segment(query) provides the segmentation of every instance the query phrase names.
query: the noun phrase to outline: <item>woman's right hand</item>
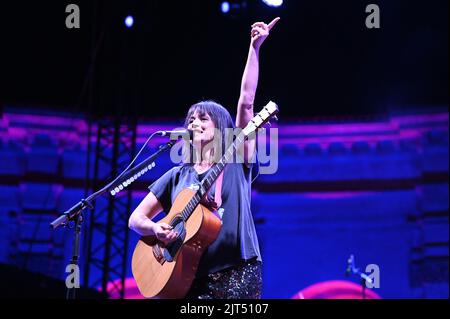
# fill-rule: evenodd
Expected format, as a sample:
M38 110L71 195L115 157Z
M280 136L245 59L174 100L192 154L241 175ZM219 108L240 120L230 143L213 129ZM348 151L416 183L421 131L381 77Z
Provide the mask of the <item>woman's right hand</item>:
M169 243L175 240L178 235L178 233L174 231L172 227L169 225L165 223L154 223L153 226L153 231L158 240L162 242L167 245Z

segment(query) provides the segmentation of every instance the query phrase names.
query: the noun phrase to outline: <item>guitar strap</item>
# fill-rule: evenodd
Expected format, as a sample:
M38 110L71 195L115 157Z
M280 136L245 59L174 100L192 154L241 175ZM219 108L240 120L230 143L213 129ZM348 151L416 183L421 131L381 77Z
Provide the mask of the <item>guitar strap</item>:
M224 169L218 177L215 183L215 196L214 200L219 208L221 207L222 203L222 186L224 171L225 171Z

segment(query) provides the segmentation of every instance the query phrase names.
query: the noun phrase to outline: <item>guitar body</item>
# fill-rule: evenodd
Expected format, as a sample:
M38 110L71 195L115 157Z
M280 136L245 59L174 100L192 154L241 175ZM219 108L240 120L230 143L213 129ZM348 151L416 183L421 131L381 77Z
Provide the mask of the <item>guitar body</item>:
M181 217L181 213L191 198L195 195L195 191L186 188L178 194L167 216L159 221L172 225L179 234L177 240L166 247L154 236L141 237L135 248L132 258L132 272L138 287L143 296L147 298L183 298L189 290L194 279L201 256L206 249L218 236L221 226L221 220L203 205L199 204L195 209L190 217L185 222Z

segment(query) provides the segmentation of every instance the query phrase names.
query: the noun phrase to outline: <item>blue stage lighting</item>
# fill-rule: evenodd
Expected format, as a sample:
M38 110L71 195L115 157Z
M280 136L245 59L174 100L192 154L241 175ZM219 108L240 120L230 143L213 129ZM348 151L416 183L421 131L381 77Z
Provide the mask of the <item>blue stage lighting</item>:
M134 23L134 19L133 17L129 15L129 17L128 15L125 19L125 25L129 28L131 28L132 27Z
M222 1L221 8L222 13L226 14L227 13L230 11L230 6L229 2L225 2L227 1L223 2Z
M263 2L267 5L271 7L278 7L282 5L283 4L283 0L263 0Z

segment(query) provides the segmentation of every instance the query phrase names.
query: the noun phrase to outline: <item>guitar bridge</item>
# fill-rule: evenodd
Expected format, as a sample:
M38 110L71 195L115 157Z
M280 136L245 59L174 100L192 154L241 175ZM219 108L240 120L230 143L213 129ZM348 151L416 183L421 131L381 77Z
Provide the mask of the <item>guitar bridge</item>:
M157 244L152 247L152 248L155 259L162 265L166 262L166 258L165 260L160 244Z

